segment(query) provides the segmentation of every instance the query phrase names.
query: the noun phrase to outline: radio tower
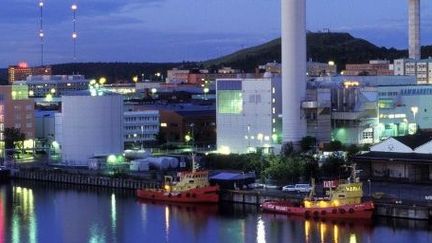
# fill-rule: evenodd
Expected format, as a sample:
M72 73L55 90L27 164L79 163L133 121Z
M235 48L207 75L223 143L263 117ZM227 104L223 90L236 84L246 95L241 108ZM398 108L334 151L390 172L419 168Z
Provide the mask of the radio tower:
M43 20L43 12L44 4L43 0L41 0L39 1L40 17L40 25L39 34L41 50L41 57L40 55L41 66L45 65L44 64L44 37Z
M73 46L73 60L75 63L76 59L76 42L77 38L76 25L76 18L77 4L73 3L75 4L72 4L71 8L73 15L73 30L72 34Z

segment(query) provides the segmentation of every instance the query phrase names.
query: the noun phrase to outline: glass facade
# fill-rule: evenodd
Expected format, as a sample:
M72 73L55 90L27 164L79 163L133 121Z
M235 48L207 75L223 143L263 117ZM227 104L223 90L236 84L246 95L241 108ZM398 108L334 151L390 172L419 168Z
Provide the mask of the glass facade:
M239 114L242 112L243 108L243 99L242 94L240 90L222 90L218 92L217 97L218 103L217 105L218 109L218 113L223 114Z
M28 96L29 90L27 85L12 85L12 100L24 100L28 99Z

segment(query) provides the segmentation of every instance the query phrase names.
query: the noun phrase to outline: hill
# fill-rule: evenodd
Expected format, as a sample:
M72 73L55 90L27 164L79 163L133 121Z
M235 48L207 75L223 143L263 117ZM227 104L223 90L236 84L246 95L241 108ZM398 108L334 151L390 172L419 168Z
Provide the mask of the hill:
M109 82L129 82L133 76L141 76L143 73L145 79L149 79L154 78L154 74L160 72L165 78L167 70L174 67L187 68L199 67L216 68L224 66L228 66L246 71L254 71L256 66L275 61L280 62L281 58L281 39L279 38L263 44L253 47L240 50L236 52L219 58L197 63L192 62L174 63L78 63L60 64L52 65L54 74L66 74L77 73L82 74L89 78L98 78L102 76L106 77ZM311 33L307 33L307 56L314 61L322 62L335 61L338 66L339 70L343 69L347 63L366 63L370 60L375 59L386 59L391 60L399 58L407 57L409 51L392 48L379 47L363 39L354 37L347 33ZM432 46L426 46L422 48L423 58L432 57ZM7 73L5 69L0 69L0 80L7 80Z
M340 69L343 69L347 63L365 63L372 59L385 59L392 60L398 58L406 57L408 52L405 50L399 50L392 48L379 47L365 40L354 37L347 33L307 33L307 57L313 61L324 62L331 60L335 61ZM258 65L264 64L268 62L275 61L280 62L281 58L281 39L279 38L261 45L241 50L226 56L204 62L207 66L228 66L245 69L251 71Z

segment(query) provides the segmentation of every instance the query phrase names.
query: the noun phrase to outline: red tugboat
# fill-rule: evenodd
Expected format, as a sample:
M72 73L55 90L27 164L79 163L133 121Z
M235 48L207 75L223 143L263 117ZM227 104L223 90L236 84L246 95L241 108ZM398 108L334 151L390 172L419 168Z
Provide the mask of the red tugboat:
M137 195L139 199L171 202L184 203L219 203L219 186L210 186L209 180L208 171L196 171L194 161L193 164L193 168L191 172L183 172L179 174L179 181L175 183L172 176L165 176L165 183L163 189L137 189Z
M354 164L351 168L352 170L351 175L348 180L338 185L334 191L331 190L327 192L327 196L322 198L315 197L315 187L313 184L313 188L309 196L305 198L303 202L296 204L285 201L266 201L261 206L265 212L270 212L308 217L319 218L330 218L353 219L369 219L373 216L374 206L372 201L362 202L363 193L362 184L357 176L358 175Z

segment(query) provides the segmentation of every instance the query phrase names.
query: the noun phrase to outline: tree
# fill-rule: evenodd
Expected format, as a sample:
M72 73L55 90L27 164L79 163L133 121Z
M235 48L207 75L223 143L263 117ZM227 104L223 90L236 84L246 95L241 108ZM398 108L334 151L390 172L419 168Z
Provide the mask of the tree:
M294 154L294 146L292 142L287 142L289 143L285 143L282 145L281 152L281 156L289 157L290 156Z
M267 168L265 168L264 173L267 178L277 181L280 183L295 183L299 181L300 177L302 177L304 173L304 163L301 157L295 156L286 157L276 156L272 156L268 158L269 164Z
M325 178L338 178L342 176L343 168L346 163L345 159L341 156L334 155L330 156L329 156L321 166L321 176Z
M316 145L317 140L316 139L315 137L307 136L305 138L304 136L300 142L300 144L302 151L303 152L307 152L314 148Z
M324 150L327 151L341 151L343 148L343 146L341 142L337 140L333 140L335 141L332 141L324 146Z
M4 135L5 149L9 151L8 154L9 155L13 155L15 151L10 151L16 149L17 147L22 149L24 144L25 138L25 134L20 131L20 129L14 128L5 128L4 133Z
M355 155L356 155L360 152L360 148L357 146L353 144L348 147L346 153L347 151L347 156L349 162Z
M158 145L160 146L166 144L167 142L165 135L165 133L161 131L153 136L155 136L155 139Z

